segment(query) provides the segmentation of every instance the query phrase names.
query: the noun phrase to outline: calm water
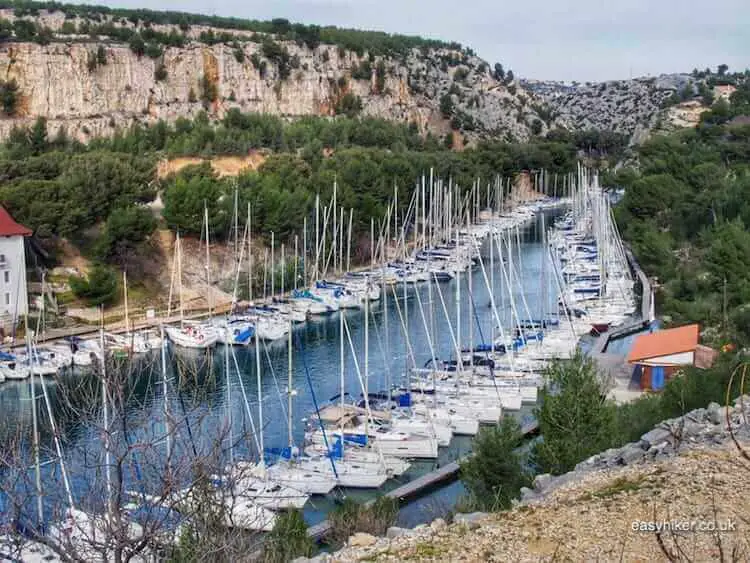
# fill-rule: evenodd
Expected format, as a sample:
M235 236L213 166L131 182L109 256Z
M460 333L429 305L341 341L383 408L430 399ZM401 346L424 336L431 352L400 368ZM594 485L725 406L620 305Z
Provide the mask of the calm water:
M423 284L407 290L407 299L403 300L403 287L396 287L398 301L389 287L387 298L373 305L369 319L369 391L385 390L388 382L401 383L405 368L413 363L421 367L431 359L425 323L430 330L437 357L451 357L454 346L446 314L455 328L457 313L456 288L460 282L460 344L489 342L494 320L489 304L489 291L480 268L458 280L439 284ZM208 355L169 351L171 383L165 400L175 417L186 416L190 424L182 427L175 445L176 456L207 452L227 430L231 412L234 441L231 451L236 458L249 458L257 454L254 441L237 437L250 434L251 424L247 410L258 423L258 406L255 351L252 347L231 352L229 377L224 368L228 351L221 347ZM339 392L340 316L336 315L295 328L292 379L296 395L293 402L292 431L296 443L302 442L306 416ZM59 382L46 385L63 440L64 453L77 502L97 505L89 485L101 477L92 460L102 452L102 438L94 425L80 423L82 417L64 408L61 388L75 405L97 405L95 379L72 375ZM159 360L157 356L144 360L133 377L123 409L126 426L118 435L120 441L152 443L134 458L142 461L125 464L125 478L135 491L160 464L153 461L164 455L164 442L154 443L153 437L164 433L164 401ZM266 448L287 446L287 346L285 341L261 346L261 389L263 409L263 436ZM542 258L544 254L540 239L541 220L533 221L520 231L521 246L515 250L514 258L520 282L514 281L513 292L520 316L527 316L521 296L523 290L532 318L553 310L556 292L553 287L542 288ZM0 384L0 438L6 451L31 443L31 407L29 381ZM462 487L456 482L402 509L401 523L411 525L431 519L439 510L451 507ZM432 462L415 462L407 474L386 484L385 491L469 452L471 439L459 437ZM364 370L364 311L344 311L360 371ZM495 260L495 299L504 320L510 317L510 305L500 263ZM346 390L356 397L362 393L352 351L347 341L345 345L345 370ZM48 504L63 491L58 463L44 466L44 488L49 495ZM333 504L334 498L313 498L304 511L309 524L322 520ZM52 435L48 415L42 413L44 402L39 402L43 458L53 458ZM372 498L375 492L352 491L336 492L360 499ZM482 252L489 273L489 246L486 242ZM228 457L229 437L223 441L224 457ZM530 408L518 414L528 417ZM420 313L421 300L425 321Z

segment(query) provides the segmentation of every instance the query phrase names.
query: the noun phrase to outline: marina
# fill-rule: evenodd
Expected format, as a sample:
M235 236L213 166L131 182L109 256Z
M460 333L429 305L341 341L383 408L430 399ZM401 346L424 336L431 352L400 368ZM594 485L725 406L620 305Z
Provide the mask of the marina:
M470 441L480 424L495 424L504 414L518 417L526 434L536 430L531 414L547 361L572 356L581 336L602 325L615 330L635 314L631 273L604 195L593 178L581 171L578 187L568 200L546 200L518 205L509 212L479 211L469 220L469 200L464 201L465 225L448 224L445 235L433 233L438 206L436 196L421 205L422 221L412 224L413 247L395 244L395 257L378 245L387 237L373 235L371 268L295 291L284 300L252 305L245 313L180 324L118 338L101 331L98 339L77 341L75 354L82 349L92 357L94 376L68 370L45 381L39 370L44 351L29 343L31 381L8 382L0 387L0 400L8 422L5 440L14 435L41 442L45 455L37 475L45 486L44 503L29 509L41 521L53 516L66 504L71 510L105 483L111 487L110 462L91 463L104 426L104 456L121 447L130 468L116 484L133 505L158 505L187 519L196 501L193 488L167 502L152 485L166 471L188 486L195 459L213 466L211 498L230 507L226 525L250 531L269 531L279 509L302 507L313 537L325 535L325 515L345 496L367 502L377 490L405 502L456 478L459 459L470 453ZM117 420L127 421L127 433L108 434L107 399L89 427L69 416L82 408L70 390L98 379L115 406ZM122 357L127 385L105 384L95 358L112 355L112 345L128 345L130 353ZM32 402L47 410L39 421ZM92 505L84 513L107 511L107 507ZM332 259L343 264L345 252ZM345 241L332 235L341 250ZM232 341L249 331L242 343ZM134 354L138 341L144 353Z

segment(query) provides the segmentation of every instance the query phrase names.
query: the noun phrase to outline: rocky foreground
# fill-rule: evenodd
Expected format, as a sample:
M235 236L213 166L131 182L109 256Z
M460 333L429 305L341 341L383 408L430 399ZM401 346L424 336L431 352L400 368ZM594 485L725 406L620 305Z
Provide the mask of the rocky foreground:
M350 538L348 547L334 554L319 554L317 561L343 562L364 561L526 561L579 560L596 561L750 561L750 495L746 494L750 476L750 397L727 408L714 404L660 424L635 443L599 454L580 464L574 472L558 477L538 476L532 490L524 490L523 498L513 510L497 514L458 514L451 525L439 519L411 530L391 527L385 539L359 533ZM739 444L733 441L727 419Z

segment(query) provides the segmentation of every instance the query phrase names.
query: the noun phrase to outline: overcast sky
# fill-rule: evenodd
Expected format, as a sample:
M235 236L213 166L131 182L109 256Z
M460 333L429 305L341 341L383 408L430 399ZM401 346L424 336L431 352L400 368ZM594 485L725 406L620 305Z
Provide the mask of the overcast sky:
M110 6L176 10L257 19L283 17L296 22L382 30L456 41L471 47L491 63L500 62L518 76L552 80L596 81L692 70L725 63L732 69L744 69L750 66L750 0L566 0L517 0L513 2L489 0L244 0L103 0Z

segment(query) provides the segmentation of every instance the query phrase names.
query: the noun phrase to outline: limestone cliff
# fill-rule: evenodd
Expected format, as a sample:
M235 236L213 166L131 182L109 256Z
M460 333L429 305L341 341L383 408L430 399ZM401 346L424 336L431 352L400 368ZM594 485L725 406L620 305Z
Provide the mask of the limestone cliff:
M488 135L523 140L547 130L547 124L537 115L538 100L516 84L497 82L484 61L466 52L444 49L413 49L404 56L383 58L380 77L375 69L382 59L321 43L313 49L296 41L277 42L288 52L292 65L288 76L281 78L277 63L264 57L258 33L250 40L208 44L197 39L210 28L195 26L182 32L174 25L149 26L163 33L182 33L186 40L183 47L165 47L159 57L139 56L126 45L108 38L64 32L65 16L55 12L43 12L33 20L53 31L53 39L48 45L13 40L0 44L0 80L15 80L18 85L18 101L13 115L0 118L0 137L6 137L14 125L26 125L40 116L47 118L51 134L63 125L69 135L85 141L94 136L106 136L135 122L170 121L195 115L205 107L211 118L220 118L231 108L290 117L335 114L343 97L348 94L361 98L361 114L417 125L421 131L444 135L453 128L463 131L469 140ZM101 46L104 50L104 64L92 64L92 58ZM14 12L0 9L0 17L13 22ZM369 80L361 69L370 66ZM163 69L161 79L157 81L157 69ZM206 93L207 87L215 92L215 96ZM132 27L130 21L117 24Z

